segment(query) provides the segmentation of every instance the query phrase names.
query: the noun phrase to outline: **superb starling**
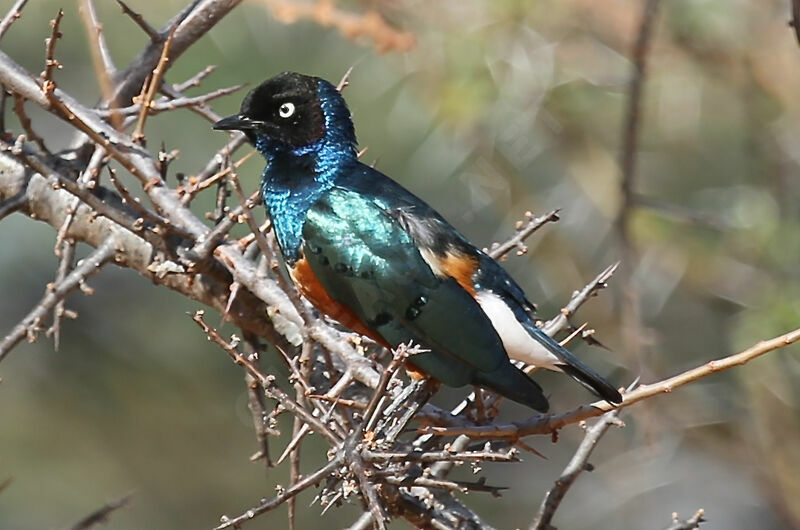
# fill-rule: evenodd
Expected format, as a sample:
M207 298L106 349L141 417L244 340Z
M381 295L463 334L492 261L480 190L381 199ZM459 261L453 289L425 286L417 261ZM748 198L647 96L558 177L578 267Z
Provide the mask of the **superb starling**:
M288 270L298 289L314 306L343 325L391 349L410 341L428 351L410 357L411 370L422 372L450 386L479 385L544 413L549 404L540 386L510 361L509 357L536 366L564 372L605 399L616 404L622 401L619 391L534 325L533 307L520 287L496 261L474 246L430 206L384 174L358 160L354 128L348 108L338 89L325 80L296 73L282 73L260 84L245 97L239 114L217 121L214 129L243 131L267 161L261 185L263 198Z

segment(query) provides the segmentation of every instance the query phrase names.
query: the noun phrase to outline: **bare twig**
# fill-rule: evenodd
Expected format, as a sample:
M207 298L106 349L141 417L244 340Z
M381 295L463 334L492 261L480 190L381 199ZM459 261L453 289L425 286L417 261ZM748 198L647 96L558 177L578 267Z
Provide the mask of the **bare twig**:
M453 462L460 463L474 461L509 462L519 461L516 450L512 448L502 452L488 450L478 451L454 451L451 444L448 450L438 451L418 451L400 452L363 450L362 456L366 462L400 462L404 463L417 462L424 463Z
M352 408L358 410L366 410L366 405L364 402L348 399L337 397L332 397L325 395L310 394L307 398L312 399L316 399L321 400L341 406Z
M407 358L408 354L406 345L402 345L394 351L392 360L383 372L370 400L367 405L364 415L365 420L361 425L361 430L362 434L369 430L375 423L380 412L379 404L384 397L384 393L389 383L404 363Z
M36 332L45 316L53 309L58 302L74 290L89 276L99 271L102 266L113 257L116 250L117 239L111 237L79 263L71 273L61 282L55 285L49 285L44 297L8 335L0 343L0 362L7 355L16 344L26 337L30 340L35 340Z
M214 229L204 236L190 252L196 255L199 260L206 259L224 241L228 234L238 222L244 209L241 205L228 213ZM247 199L246 204L256 205L260 199L260 191L256 189Z
M104 202L89 190L79 186L76 182L47 166L36 157L20 154L19 157L30 167L37 171L42 175L52 180L93 209L96 213L114 221L118 225L142 237L158 247L164 244L163 238L157 237L149 230L145 230L143 226L137 224L136 220L132 219L124 212ZM176 227L169 225L177 231L185 233Z
M140 103L141 107L139 117L134 131L131 135L134 142L140 141L144 141L144 127L146 119L149 113L151 104L155 95L160 88L163 76L166 71L171 47L177 27L173 27L164 42L159 60L155 69L153 70L148 87L143 99Z
M603 415L594 425L587 429L583 440L570 461L556 481L554 486L548 491L530 528L532 530L549 530L553 529L550 523L566 493L581 473L586 470L592 470L588 460L598 442L612 424L619 423L618 410L613 410Z
M280 465L285 459L293 454L298 449L303 438L310 433L310 428L308 424L304 424L298 429L293 429L292 439L290 441L286 446L283 452L276 461L275 465Z
M245 85L237 85L229 87L221 88L200 96L171 98L162 98L157 101L152 101L149 107L149 115L155 115L159 113L187 107L193 107L202 105L212 100L235 92L241 89ZM103 116L113 116L115 113L124 116L142 113L143 105L140 101L125 108L108 110L98 110L96 115Z
M116 68L113 62L103 31L103 27L98 19L93 0L81 0L79 11L87 32L95 75L99 83L103 97L107 102L112 98L113 84L112 80L116 73ZM122 120L113 104L110 109L111 115L111 121L115 128L121 128Z
M376 475L377 480L398 486L409 487L418 487L442 489L455 492L461 492L465 493L469 491L488 492L498 497L500 491L507 489L506 487L489 486L482 482L476 482L456 481L426 478L426 477L401 477L390 475Z
M363 497L372 516L375 527L379 530L385 530L388 519L383 503L380 500L375 485L371 480L372 473L368 476L365 465L360 456L356 454L361 437L354 434L345 442L345 450L348 456L350 472L355 476L360 488Z
M574 293L568 303L560 310L559 314L545 323L542 327L542 331L547 335L552 336L566 327L570 318L578 309L582 305L590 298L606 287L608 282L611 278L619 266L619 261L608 267L599 274L581 290Z
M251 361L243 355L230 343L222 338L216 330L205 323L203 311L196 311L192 316L192 320L197 323L210 339L222 347L235 363L245 368L259 383L267 396L277 401L287 410L299 417L330 442L335 445L339 443L339 438L323 423L295 401L282 390L275 385L274 376L266 375Z
M0 52L0 82L37 102L73 124L102 146L127 169L139 178L152 201L171 222L186 229L194 238L202 238L209 229L193 214L181 204L173 190L161 185L162 181L154 160L87 109L57 89L50 95L42 95L37 85L32 82L21 67L15 63L4 53ZM234 277L239 282L265 303L276 316L280 312L280 329L286 340L296 344L301 340L303 321L287 295L273 282L267 282L257 273L253 264L244 260L240 252L230 245L215 249L215 255ZM368 374L359 368L354 372L359 378ZM202 26L208 24L209 20L205 19L198 21ZM343 350L339 347L325 345L327 349ZM213 7L201 2L199 6ZM274 332L268 332L269 336L275 337ZM224 0L217 1L224 4Z
M354 68L352 65L346 71L336 86L337 91L342 92L349 84L349 80L351 75Z
M85 17L84 22L90 32L90 44L94 58L95 73L101 77L101 84L104 96L104 98L111 89L111 80L116 73L116 69L103 32L103 26L99 21L96 12L93 0L82 0L82 15ZM94 38L91 38L91 32L95 33Z
M164 242L163 238L154 239L152 244L141 236L153 235L149 231L139 234L129 231L105 217L97 217L88 207L77 210L68 235L73 239L97 248L111 233L121 241L116 258L118 265L129 268L158 285L172 289L191 299L200 302L223 312L230 298L230 276L210 268L201 281L196 281L196 275L186 272L156 273L161 266L171 262L158 249ZM53 185L53 180L36 173L33 169L26 170L15 159L4 153L0 153L0 195L11 197L24 192L26 200L22 210L32 218L46 223L57 229L63 225L68 207L72 204L73 195ZM267 315L267 305L246 288L242 288L229 308L228 319L236 325L252 332L283 348L291 347L284 337L276 331ZM116 203L113 192L99 185L94 191L111 203ZM262 279L261 283L269 283L269 279ZM362 375L367 376L368 372L364 371Z
M34 132L30 119L24 109L24 105L25 99L17 93L14 93L14 112L18 117L28 139L36 143L43 153L49 153L49 151L41 137Z
M55 281L57 284L63 281L72 269L72 262L74 258L75 250L75 244L71 241L63 241L60 246L59 251L60 259ZM53 318L52 323L45 335L53 337L54 345L54 350L58 351L60 344L60 334L62 317L66 314L64 298L57 302L53 312Z
M130 493L116 500L109 502L70 527L70 530L86 530L98 524L105 524L108 520L111 513L119 509L128 505L133 497L133 493Z
M681 520L676 511L672 515L672 524L664 530L695 530L699 528L701 523L706 522L705 517L704 519L705 511L699 508L693 516L685 520Z
M46 47L45 70L41 73L42 83L42 88L45 93L51 92L56 87L52 77L54 69L61 69L61 64L55 58L55 50L58 39L63 35L59 32L60 23L64 14L63 9L60 8L55 18L50 22L52 29L52 35L45 40Z
M85 169L77 179L76 184L79 189L88 191L95 188L100 169L106 161L105 153L103 149L96 146ZM58 230L54 252L57 256L61 256L61 250L62 244L65 240L76 212L81 203L80 198L76 196L67 210L67 215L64 221Z
M770 352L790 345L800 340L800 328L768 340L762 341L739 353L708 362L695 368L658 382L639 386L636 390L623 394L623 402L615 406L605 401L598 401L591 404L581 406L567 412L555 414L538 415L524 422L502 425L475 426L470 428L457 428L423 427L420 432L444 436L466 434L473 438L492 439L515 439L530 435L551 433L563 427L592 417L596 417L616 408L623 408L643 400L662 394L672 392L677 388L712 374L745 364L751 360Z
M47 96L48 103L57 113L61 117L83 132L97 144L105 148L109 154L127 170L141 181L147 191L152 185L152 179L161 180L154 166L146 169L135 163L131 158L127 149L124 153L104 132L90 125L81 117L72 110L69 105L51 91Z
M217 66L215 65L208 65L202 70L190 78L183 82L172 86L172 88L177 92L183 92L191 88L199 86L203 80L216 70Z
M221 519L222 523L213 530L222 530L228 528L240 528L241 524L261 514L276 508L291 498L297 495L306 489L316 484L327 477L337 469L340 465L340 457L335 457L324 466L313 473L308 475L278 495L261 503L242 514L234 518L229 518L224 515Z
M273 256L273 250L270 246L265 236L259 228L252 214L253 202L249 202L243 190L234 166L230 163L227 168L228 172L228 179L233 186L242 208L242 215L248 225L263 256L270 258Z
M119 76L121 80L116 87L114 99L121 106L126 106L138 92L146 77L151 73L158 63L162 50L161 43L171 29L177 25L169 58L172 63L193 44L213 27L231 10L243 0L197 0L188 5L186 10L178 14L165 24L164 28L159 31L154 31L158 36L151 34L151 42Z
M221 179L229 175L231 171L239 167L258 151L251 150L248 154L242 157L231 166L222 168L220 164L220 170L215 173L213 171L208 177L204 178L200 176L190 179L189 186L180 190L183 194L182 200L183 204L188 204L197 193L214 185ZM218 156L227 156L227 146L226 146ZM204 175L205 171L200 174Z
M0 21L0 38L2 38L5 33L9 28L21 15L22 10L27 2L27 0L17 0L5 16Z
M205 102L200 101L186 107L212 124L220 120L222 117L211 109ZM174 89L172 85L161 83L160 92L169 98L178 100L188 98L183 93ZM206 101L213 99L213 97L219 97L220 93L229 90L227 89L222 89L215 94L214 93L212 98L207 98ZM200 96L201 100L204 96Z
M544 225L550 222L555 222L559 220L559 210L557 209L539 217L534 217L533 213L529 211L525 213L525 217L526 221L518 221L515 230L515 234L506 241L502 243L493 243L488 253L491 257L497 260L501 260L513 249L517 248L517 255L524 255L527 251L527 247L523 242L536 231Z
M298 446L298 450L293 450L290 455L290 473L289 480L291 485L295 484L300 478L300 451ZM296 508L296 497L292 497L287 503L288 530L295 530ZM296 436L303 427L307 427L307 424L302 423L300 419L296 417L293 420L293 435ZM298 402L302 397L298 395Z
M267 469L271 468L273 464L270 457L269 448L269 437L271 431L266 424L266 405L264 401L264 394L260 390L260 386L254 376L248 372L245 372L245 380L248 396L248 407L250 411L258 444L258 450L250 458L251 461L263 460ZM244 331L245 343L247 350L247 354L252 362L258 363L259 356L257 348L258 339L248 332Z
M122 203L130 206L140 214L143 220L149 221L153 223L158 227L162 227L166 232L173 231L185 237L190 237L189 234L171 224L169 220L143 206L138 198L132 196L128 190L119 180L114 169L109 167L108 169L109 179L120 194L122 199ZM155 230L158 231L157 227Z
M123 12L133 20L150 38L153 43L160 43L163 39L159 32L148 23L141 14L131 9L126 3L121 0L117 0L117 2L120 6Z

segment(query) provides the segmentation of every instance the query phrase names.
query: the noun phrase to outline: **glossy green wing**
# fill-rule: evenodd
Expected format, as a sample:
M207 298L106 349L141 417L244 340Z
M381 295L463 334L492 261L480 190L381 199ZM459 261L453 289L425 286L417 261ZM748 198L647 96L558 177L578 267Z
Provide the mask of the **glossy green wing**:
M414 357L413 361L418 367L449 385L458 386L474 382L476 372L492 372L508 361L501 342L492 325L475 300L453 278L438 278L422 257L411 237L396 220L374 201L358 193L334 188L325 194L309 211L303 228L304 254L317 278L332 298L350 309L364 322L393 346L412 341L432 352Z

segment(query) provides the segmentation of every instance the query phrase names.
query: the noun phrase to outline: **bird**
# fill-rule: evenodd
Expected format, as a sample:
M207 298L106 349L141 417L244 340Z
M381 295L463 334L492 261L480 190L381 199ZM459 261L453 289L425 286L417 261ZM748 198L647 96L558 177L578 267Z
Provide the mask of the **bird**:
M617 404L623 401L619 391L583 362L536 326L533 306L522 289L496 261L474 245L433 208L382 172L359 161L353 118L340 90L322 78L285 71L261 83L246 95L238 113L215 122L213 129L242 131L266 161L260 191L288 272L299 291L320 311L344 326L390 349L412 343L421 350L407 359L407 370L418 377L429 376L452 388L470 385L485 388L540 412L547 412L550 406L542 388L510 359L567 374L606 401Z

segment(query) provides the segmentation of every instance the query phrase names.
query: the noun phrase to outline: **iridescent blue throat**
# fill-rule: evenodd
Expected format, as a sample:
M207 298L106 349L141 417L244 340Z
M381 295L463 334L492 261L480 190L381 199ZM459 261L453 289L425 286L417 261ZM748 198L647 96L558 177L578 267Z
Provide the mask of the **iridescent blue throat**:
M272 221L277 238L285 259L290 266L299 259L303 225L307 212L323 193L334 187L340 174L357 162L356 139L349 111L343 99L335 87L326 81L319 80L317 91L323 114L325 130L322 138L309 145L294 149L279 145L264 136L256 139L256 147L268 162L262 176L262 196Z

